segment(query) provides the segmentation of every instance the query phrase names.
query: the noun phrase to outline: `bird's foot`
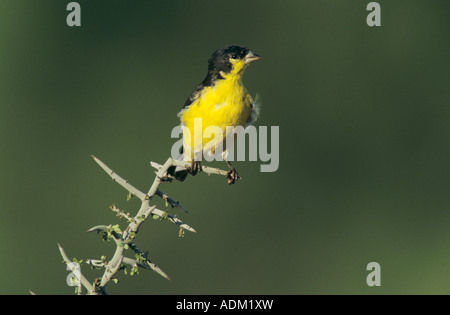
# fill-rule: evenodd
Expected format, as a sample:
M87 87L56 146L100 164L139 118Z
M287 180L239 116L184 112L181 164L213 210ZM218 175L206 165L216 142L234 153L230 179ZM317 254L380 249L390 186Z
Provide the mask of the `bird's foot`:
M238 173L234 167L230 167L230 170L227 172L226 177L228 180L228 185L234 184L236 181L236 180L240 179L240 177Z
M192 163L190 169L188 170L191 175L194 176L198 173L202 171L202 167L200 161L192 161Z

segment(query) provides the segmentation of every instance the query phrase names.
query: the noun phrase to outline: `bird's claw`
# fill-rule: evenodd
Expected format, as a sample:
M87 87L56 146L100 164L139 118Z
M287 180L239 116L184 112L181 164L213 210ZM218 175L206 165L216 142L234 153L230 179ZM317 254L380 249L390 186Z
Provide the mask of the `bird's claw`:
M198 173L202 171L202 167L200 161L192 161L191 168L190 166L189 173L193 176L194 176Z
M237 180L241 178L234 167L231 167L229 171L227 172L226 177L228 180L228 185L234 184L236 181Z

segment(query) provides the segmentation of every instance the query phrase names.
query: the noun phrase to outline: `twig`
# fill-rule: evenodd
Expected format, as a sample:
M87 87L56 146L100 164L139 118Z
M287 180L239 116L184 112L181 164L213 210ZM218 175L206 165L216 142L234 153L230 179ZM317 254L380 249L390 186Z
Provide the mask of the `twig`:
M102 255L102 260L87 259L87 263L95 267L102 268L106 268L101 278L96 280L94 287L82 274L79 279L89 294L107 294L105 288L110 281L113 280L116 273L126 265L136 268L150 269L156 272L170 281L170 277L148 258L147 254L140 250L135 243L134 240L142 224L150 215L165 218L180 227L180 235L184 234L184 230L196 233L195 229L183 222L174 215L156 208L155 204L151 207L150 203L155 195L161 198L174 208L182 209L185 213L189 212L177 201L164 192L159 188L162 183L173 180L168 173L168 169L173 166L189 168L191 164L184 162L176 161L170 158L162 165L157 163L151 162L151 166L157 169L156 176L147 194L144 193L132 185L116 173L99 159L92 155L95 162L116 182L128 191L130 195L135 196L141 201L141 205L137 213L134 217L112 205L111 209L116 213L118 217L127 219L128 225L123 231L116 225L98 225L91 228L86 232L102 232L106 238L112 238L116 244L116 248L113 256L108 262ZM227 172L216 168L202 166L202 171L209 175L214 174L226 176ZM137 259L128 258L124 256L124 251L129 248L135 252ZM67 265L71 262L60 245L58 244L62 256Z
M129 193L137 197L141 200L144 200L146 197L146 195L137 189L133 186L126 180L122 178L117 174L113 171L99 159L92 155L91 156L95 162L101 166L103 170L111 176L112 180L117 182L118 183L124 188L129 191Z
M208 175L220 175L225 176L227 175L227 171L216 168L209 167L204 165L202 165L202 172ZM191 164L187 162L173 160L172 162L172 166L185 167L183 168L189 169L191 166ZM151 166L156 169L160 170L162 166L159 164L154 162L150 162Z
M167 202L173 207L174 207L178 208L182 210L186 213L188 213L188 210L182 206L179 202L175 200L165 193L159 189L158 189L156 193L156 195L160 197Z
M90 283L81 273L81 270L80 272L80 279L77 280L81 281L81 283L87 290L89 293L89 294L93 295L97 294L97 293L94 288ZM60 244L58 242L58 246L62 257L67 266L68 266L72 263L66 254L64 250Z

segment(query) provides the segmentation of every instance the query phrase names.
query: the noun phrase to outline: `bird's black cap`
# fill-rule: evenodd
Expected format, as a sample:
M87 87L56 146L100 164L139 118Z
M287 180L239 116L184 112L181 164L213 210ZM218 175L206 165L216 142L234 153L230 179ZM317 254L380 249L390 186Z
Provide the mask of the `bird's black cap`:
M229 59L244 59L248 53L249 49L243 46L235 45L230 45L221 48L215 51L211 56L208 61L208 74L203 83L205 86L211 85L214 80L218 79L222 79L221 72L228 73L232 70L232 64Z
M215 51L211 56L208 62L208 69L209 71L220 69L219 71L223 71L226 73L230 71L232 66L229 60L230 58L237 59L244 59L248 52L249 52L248 48L242 46L234 45L229 45L231 46L226 46Z

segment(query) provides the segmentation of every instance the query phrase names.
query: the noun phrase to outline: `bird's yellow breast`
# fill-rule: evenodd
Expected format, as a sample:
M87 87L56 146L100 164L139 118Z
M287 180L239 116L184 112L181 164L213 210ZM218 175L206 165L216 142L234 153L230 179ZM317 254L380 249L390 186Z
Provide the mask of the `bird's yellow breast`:
M226 126L245 126L251 115L253 99L248 93L242 83L240 76L228 76L211 86L205 87L200 93L197 99L186 109L181 114L181 120L183 125L189 129L191 138L190 145L192 150L195 141L194 136L200 136L194 134L194 118L202 118L202 135L208 126L218 126L222 131L223 137L226 137ZM204 136L201 141L202 147L212 139ZM199 138L195 143L200 143Z

